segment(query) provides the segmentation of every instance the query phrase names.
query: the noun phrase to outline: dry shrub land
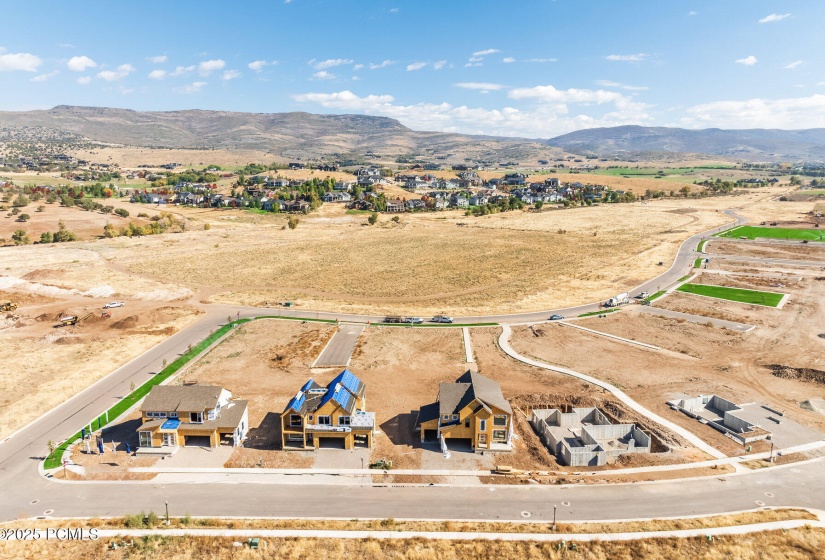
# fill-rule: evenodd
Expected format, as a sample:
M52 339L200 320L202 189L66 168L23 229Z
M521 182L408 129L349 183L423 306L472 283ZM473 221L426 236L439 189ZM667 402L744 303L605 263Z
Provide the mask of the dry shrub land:
M35 541L25 542L3 541L0 545L0 556L7 558L80 560L90 558L113 559L132 559L143 558L172 560L207 559L301 559L308 558L327 559L357 557L365 560L408 559L469 560L495 558L538 560L578 557L590 560L626 560L644 558L713 560L726 558L772 560L807 560L822 557L821 552L825 546L825 530L802 528L785 531L777 531L708 539L701 537L682 539L662 538L623 542L601 542L577 543L575 552L570 548L573 541L566 535L553 542L458 541L414 539L396 540L378 540L266 538L258 550L233 547L234 538L204 537L169 537L161 535L141 538L102 539L98 541ZM115 550L109 549L112 542L127 544ZM568 541L565 548L559 546L560 540Z

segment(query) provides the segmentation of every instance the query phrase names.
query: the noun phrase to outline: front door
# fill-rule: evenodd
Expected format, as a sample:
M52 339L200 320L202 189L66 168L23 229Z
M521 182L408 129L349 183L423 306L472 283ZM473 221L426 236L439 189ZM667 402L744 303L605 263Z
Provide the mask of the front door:
M486 433L482 433L478 435L478 443L480 447L484 446L485 448L487 444L487 435Z
M173 433L164 433L163 436L163 445L166 446L174 446L176 445L175 440L175 434Z

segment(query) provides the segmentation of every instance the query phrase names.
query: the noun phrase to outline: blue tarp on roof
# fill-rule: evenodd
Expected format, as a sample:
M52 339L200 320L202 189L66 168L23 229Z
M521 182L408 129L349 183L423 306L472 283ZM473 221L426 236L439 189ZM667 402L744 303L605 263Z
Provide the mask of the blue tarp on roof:
M339 383L345 387L351 393L356 396L358 395L364 385L362 381L349 370L345 369L328 385L332 388L337 383Z
M179 426L181 422L178 418L168 418L161 426L161 430L176 430Z

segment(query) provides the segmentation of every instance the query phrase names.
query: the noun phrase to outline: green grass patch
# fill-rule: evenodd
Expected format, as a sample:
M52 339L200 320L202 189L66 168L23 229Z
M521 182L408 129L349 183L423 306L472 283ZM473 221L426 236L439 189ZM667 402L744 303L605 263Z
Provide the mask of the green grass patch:
M751 240L758 238L804 240L825 241L825 230L815 229L802 229L752 226L740 226L714 235L718 237L729 238L739 238L744 237Z
M647 298L648 301L652 301L660 297L666 293L666 290L660 290Z
M610 309L599 311L590 312L578 315L578 318L594 316L609 313L617 312L621 310L622 309L616 308L610 308Z
M743 303L759 305L772 307L776 307L785 295L780 293L758 291L720 286L695 284L686 284L679 287L677 291Z
M220 328L196 345L189 351L175 360L108 410L108 423L105 413L98 418L97 424L99 429L111 423L149 393L152 387L159 384L171 376L237 325L248 322L252 319L245 318L230 323ZM61 467L63 453L76 441L82 437L80 431L59 445L46 459L43 466L46 470Z
M691 274L689 274L682 277L677 281L679 282L683 282L690 278L691 276Z
M707 243L707 240L701 240L697 248L697 251L702 252L706 243Z
M346 214L351 215L367 215L372 213L372 211L368 210L366 210L350 209L346 211Z
M700 269L704 260L702 257L695 259L693 267L695 269Z

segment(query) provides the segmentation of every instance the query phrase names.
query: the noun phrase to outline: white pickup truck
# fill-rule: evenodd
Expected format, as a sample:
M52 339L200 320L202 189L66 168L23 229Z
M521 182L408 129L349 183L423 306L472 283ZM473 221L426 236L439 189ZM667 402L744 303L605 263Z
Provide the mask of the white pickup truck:
M111 302L105 305L104 304L103 309L115 308L120 307L122 307L126 304L123 302Z

